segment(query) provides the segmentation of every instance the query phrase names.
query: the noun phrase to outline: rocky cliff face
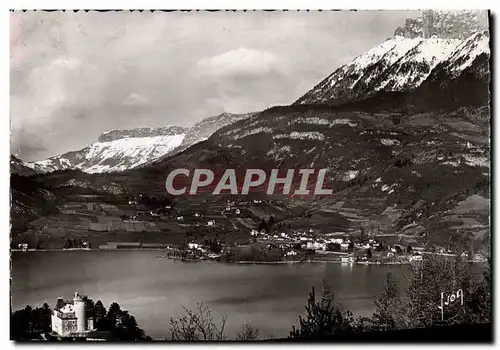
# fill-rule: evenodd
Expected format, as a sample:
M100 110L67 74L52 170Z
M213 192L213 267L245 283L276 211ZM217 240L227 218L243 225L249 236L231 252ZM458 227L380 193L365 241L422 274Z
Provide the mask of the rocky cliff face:
M427 38L436 37L446 39L459 39L463 40L477 32L483 31L488 29L488 11L472 10L451 11L441 10L424 10L419 18L406 18L405 25L396 29L394 33L395 36L403 36L409 38L414 38L418 37Z
M170 126L166 127L160 127L154 128L148 127L129 129L110 130L101 134L98 139L99 142L108 142L126 138L142 138L146 137L169 136L173 136L177 135L186 134L189 129L190 128L186 128L177 126Z

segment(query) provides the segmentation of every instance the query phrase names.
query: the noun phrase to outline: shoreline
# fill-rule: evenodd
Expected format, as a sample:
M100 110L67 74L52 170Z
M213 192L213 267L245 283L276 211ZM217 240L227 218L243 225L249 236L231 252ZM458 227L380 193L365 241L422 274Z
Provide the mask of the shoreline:
M305 260L301 261L297 260L295 261L272 261L268 262L262 261L233 261L225 262L223 263L236 264L265 264L269 265L280 264L292 264L313 263L330 263L346 265L408 265L412 263L408 262L388 262L384 263L368 262L346 262L331 260Z
M171 258L161 256L163 257L155 257L158 259L163 259L176 260L190 263L195 262L199 263L208 261L213 262L229 264L251 265L252 264L267 265L290 264L322 263L329 263L347 265L408 265L412 263L408 262L387 262L383 263L367 262L345 262L333 260L299 260L277 261L222 261L211 259L198 260L194 259L187 260L180 258ZM166 249L154 248L129 248L117 249L83 248L66 248L64 249L31 249L25 250L15 249L11 249L11 252L21 252L25 253L30 252L64 252L87 251L163 251Z
M203 262L207 261L231 264L239 264L243 265L256 264L266 265L287 264L318 263L329 263L347 265L410 265L413 263L409 261L399 262L344 262L336 260L294 260L272 261L222 261L208 258L200 260L195 259L185 260L181 258L170 258L161 256L163 257L155 257L160 258L190 262ZM101 251L105 252L114 251L164 251L169 249L163 248L128 248L112 249L90 248L62 248L57 249L29 249L25 250L19 249L10 249L10 253L17 252L25 253L32 252L64 252L87 251Z

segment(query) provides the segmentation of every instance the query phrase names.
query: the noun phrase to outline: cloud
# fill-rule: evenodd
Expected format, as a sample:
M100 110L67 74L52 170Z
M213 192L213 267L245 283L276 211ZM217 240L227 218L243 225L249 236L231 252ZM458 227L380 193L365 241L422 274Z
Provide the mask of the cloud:
M205 57L198 61L197 66L203 73L216 76L257 75L265 74L275 70L279 70L280 66L278 58L272 53L267 51L245 48L243 47L211 57Z
M131 93L123 102L124 105L131 106L139 106L137 107L148 105L150 104L150 100L147 98L139 94L135 93Z
M341 65L384 40L412 14L405 12L344 11L302 12L189 12L153 13L105 12L17 12L10 14L10 88L11 146L20 151L21 159L37 160L81 148L97 139L100 133L108 129L174 125L190 126L201 119L223 112L248 112L291 103Z

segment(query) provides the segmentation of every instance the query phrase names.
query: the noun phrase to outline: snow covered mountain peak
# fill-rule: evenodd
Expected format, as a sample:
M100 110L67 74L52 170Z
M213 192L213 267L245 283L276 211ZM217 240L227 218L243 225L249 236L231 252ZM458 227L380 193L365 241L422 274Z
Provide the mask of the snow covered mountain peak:
M220 128L253 115L254 113L239 114L224 113L204 119L191 127L168 126L164 127L146 127L127 129L116 129L104 132L99 136L98 141L80 150L70 152L44 160L30 163L24 161L23 165L39 173L46 173L59 170L78 169L88 173L97 173L123 171L147 164L158 160L173 153L181 151L196 143L205 140Z
M379 45L358 56L351 62L339 68L299 99L295 104L342 103L359 99L380 91L391 92L400 92L413 90L423 83L437 66L451 62L460 62L460 64L454 63L452 73L457 76L482 53L489 54L489 38L486 32L479 32L472 35L464 40L449 38L440 38L435 36L428 38L419 37L409 38L401 35L397 35L388 39Z
M131 129L127 130L114 130L101 135L98 142L93 143L86 147L78 151L70 152L44 160L27 164L33 169L38 172L46 173L58 170L73 169L78 169L88 173L95 173L121 171L139 166L159 157L169 152L179 146L183 140L186 133L175 134L170 130L170 134L164 135L159 134L159 130L138 130ZM149 136L142 136L140 135L149 132Z

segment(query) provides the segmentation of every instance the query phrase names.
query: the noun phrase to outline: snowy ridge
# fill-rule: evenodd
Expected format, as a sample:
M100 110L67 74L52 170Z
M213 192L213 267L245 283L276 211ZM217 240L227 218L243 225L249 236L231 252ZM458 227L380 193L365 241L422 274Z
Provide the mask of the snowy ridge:
M89 167L84 163L76 165L76 168L83 170L89 173L116 171L121 171L139 166L147 162L151 159L157 158L167 153L181 144L185 134L169 136L160 136L137 138L129 138L121 139L109 142L98 142L89 146L85 156L86 160L93 162L99 159L98 163ZM120 161L110 161L110 159L116 159Z
M483 54L490 55L490 50L489 43L490 39L487 32L481 32L475 34L468 38L459 45L456 48L451 54L448 61L448 67L450 67L450 72L453 76L457 76L471 65L477 57Z
M397 72L392 77L382 82L375 90L400 91L419 86L430 74L433 69L441 62L447 59L460 42L460 40L452 39L428 38L430 39L420 39L418 44L408 51L406 55L399 60L395 68Z
M185 134L147 137L129 137L106 142L96 142L81 150L50 158L46 160L31 163L27 163L33 170L44 173L58 170L73 169L78 169L88 173L112 172L125 170L139 166L159 157L169 152L180 145L184 138Z
M115 129L104 132L99 136L98 141L80 150L70 152L44 160L25 164L30 169L38 173L46 173L60 170L73 169L78 169L88 173L95 173L123 171L150 163L181 151L196 143L206 140L217 130L222 127L255 115L255 113L238 114L222 113L222 114L204 119L190 128L177 126L155 127L146 127L127 129Z
M489 37L487 32L480 32L472 35L465 40L453 39L444 39L433 37L425 39L420 37L412 38L397 36L390 38L381 44L358 56L351 62L339 68L298 100L294 104L313 104L339 100L341 101L354 100L379 91L395 92L408 91L415 89L427 80L436 67L444 65L452 67L451 72L455 78L475 61L477 57L484 53L489 55Z

